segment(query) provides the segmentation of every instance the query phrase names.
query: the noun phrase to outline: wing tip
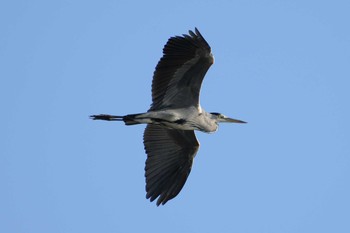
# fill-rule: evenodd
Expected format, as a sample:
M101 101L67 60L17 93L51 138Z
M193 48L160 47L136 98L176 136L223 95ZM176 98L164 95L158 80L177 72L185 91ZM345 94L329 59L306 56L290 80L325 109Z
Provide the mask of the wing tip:
M164 205L170 200L174 198L177 195L173 196L170 196L166 193L157 194L149 192L147 192L146 195L146 199L149 199L151 203L157 199L156 204L157 206Z

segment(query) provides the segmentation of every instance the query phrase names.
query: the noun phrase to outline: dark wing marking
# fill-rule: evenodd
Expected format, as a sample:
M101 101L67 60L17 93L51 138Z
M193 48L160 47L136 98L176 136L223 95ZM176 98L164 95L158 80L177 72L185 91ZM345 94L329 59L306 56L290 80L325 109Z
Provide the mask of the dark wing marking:
M199 105L199 95L202 82L207 71L214 61L214 59L211 53L211 48L199 32L195 27L195 33L189 30L189 35L171 37L163 48L163 56L158 63L155 70L152 85L152 103L150 111L168 108L178 108Z
M164 204L169 200L177 196L183 187L191 170L193 160L199 148L199 144L195 136L194 131L188 131L165 128L161 126L149 124L146 128L144 134L144 144L147 157L145 170L146 184L146 198L150 198L150 201L154 201L158 197L157 205Z

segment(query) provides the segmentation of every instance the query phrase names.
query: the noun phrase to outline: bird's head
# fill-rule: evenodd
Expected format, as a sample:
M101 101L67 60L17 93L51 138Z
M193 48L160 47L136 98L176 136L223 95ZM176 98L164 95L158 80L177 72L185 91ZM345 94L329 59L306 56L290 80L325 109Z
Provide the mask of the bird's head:
M235 123L245 123L247 122L239 120L231 118L230 118L220 113L213 112L209 113L211 114L212 118L216 120L218 122Z

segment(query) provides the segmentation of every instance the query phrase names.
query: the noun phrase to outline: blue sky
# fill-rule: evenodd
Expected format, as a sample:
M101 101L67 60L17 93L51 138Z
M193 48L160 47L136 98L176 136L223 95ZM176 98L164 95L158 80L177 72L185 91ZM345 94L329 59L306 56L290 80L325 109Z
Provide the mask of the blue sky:
M0 6L0 81L1 123L0 176L0 232L32 233L79 232L261 232L275 233L286 232L350 232L350 123L350 68L349 1L199 1L1 1ZM121 114L145 112L151 103L150 87L154 68L162 54L162 47L170 36L183 34L197 26L211 46L215 60L204 81L201 99L202 108L247 121L246 125L222 125L216 134L196 133L201 145L190 176L180 195L163 206L159 207L145 199L144 167L145 155L142 142L143 126L127 127L117 122L99 122L88 119L89 115L102 113Z

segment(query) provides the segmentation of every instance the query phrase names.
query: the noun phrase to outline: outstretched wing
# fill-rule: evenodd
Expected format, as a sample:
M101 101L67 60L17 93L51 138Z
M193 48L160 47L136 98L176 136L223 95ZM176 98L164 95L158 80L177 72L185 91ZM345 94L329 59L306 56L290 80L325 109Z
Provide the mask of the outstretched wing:
M152 85L152 103L150 111L168 108L179 108L193 106L199 107L199 95L202 82L207 71L214 61L210 46L201 35L197 28L195 28L195 33L189 30L189 35L171 37L163 48L163 56L158 63L155 70Z
M191 170L193 160L199 148L199 144L195 136L194 131L188 131L165 128L157 125L149 124L146 128L144 134L144 144L147 157L145 170L146 184L146 197L153 201L158 197L157 205L164 204L169 200L177 196L183 187Z

